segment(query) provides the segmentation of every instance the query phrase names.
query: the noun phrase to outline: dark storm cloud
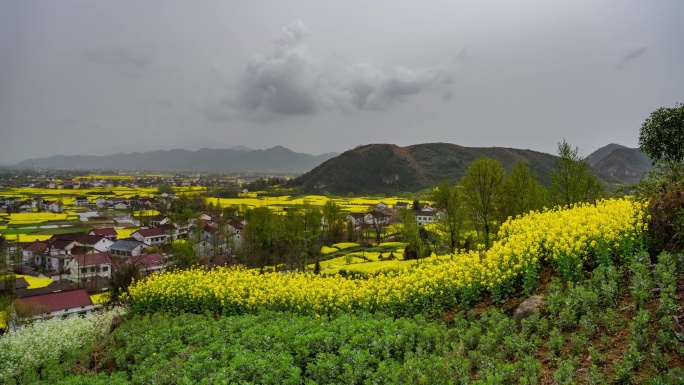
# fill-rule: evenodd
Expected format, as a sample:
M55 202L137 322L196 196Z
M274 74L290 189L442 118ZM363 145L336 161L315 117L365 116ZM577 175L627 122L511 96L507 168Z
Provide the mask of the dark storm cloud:
M402 66L387 68L377 63L363 62L352 62L339 58L330 62L323 61L304 44L304 37L310 32L301 20L295 20L271 39L276 48L269 56L256 56L249 62L240 78L232 101L225 97L208 102L203 111L206 118L212 121L222 121L232 116L228 110L233 109L240 117L260 121L268 121L290 115L311 115L323 110L338 109L350 114L359 110L386 110L399 103L405 102L408 98L430 90L437 90L447 99L456 80L457 67L456 62L440 67L410 68Z
M630 62L640 57L646 53L648 47L642 43L631 43L625 45L622 47L623 53L618 63L617 68L620 69Z

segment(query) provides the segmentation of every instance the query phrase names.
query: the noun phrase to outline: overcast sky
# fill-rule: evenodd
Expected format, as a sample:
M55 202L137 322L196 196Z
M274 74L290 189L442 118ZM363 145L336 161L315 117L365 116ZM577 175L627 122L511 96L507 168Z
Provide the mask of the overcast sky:
M346 150L367 143L415 144L429 142L446 142L469 146L505 146L553 153L563 137L585 155L612 141L636 148L640 124L654 109L684 101L684 0L458 1L173 1L62 1L0 0L0 165L56 154L99 154L179 148L223 148L237 144L259 149L279 145L312 154Z

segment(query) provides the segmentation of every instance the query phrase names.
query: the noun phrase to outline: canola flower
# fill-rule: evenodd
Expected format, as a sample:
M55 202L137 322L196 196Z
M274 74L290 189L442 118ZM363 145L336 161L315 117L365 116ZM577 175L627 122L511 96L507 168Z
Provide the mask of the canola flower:
M429 262L417 263L396 271L382 272L367 279L353 279L340 276L321 276L308 273L292 273L270 272L261 275L257 270L221 268L208 271L198 269L158 275L135 283L129 288L132 311L140 313L162 311L186 311L198 313L208 312L226 315L244 314L264 309L298 312L315 315L355 311L383 312L398 315L436 312L452 307L456 302L477 300L484 292L492 292L519 279L526 273L546 263L560 270L576 265L580 270L584 263L598 260L603 255L615 256L632 252L638 246L645 227L642 204L626 199L612 199L598 202L594 205L582 204L567 208L533 212L520 218L510 219L502 224L497 241L490 250L457 254L447 259L435 259Z

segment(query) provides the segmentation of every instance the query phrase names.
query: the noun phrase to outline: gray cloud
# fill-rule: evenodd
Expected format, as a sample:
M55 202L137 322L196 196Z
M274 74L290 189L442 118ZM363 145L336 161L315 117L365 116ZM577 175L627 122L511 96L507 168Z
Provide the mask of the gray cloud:
M622 68L630 62L638 58L646 53L648 46L642 43L630 43L622 46L621 48L623 52L618 62L617 66L618 70Z
M204 116L211 121L224 121L234 115L254 121L270 121L289 115L310 115L326 110L337 109L350 114L360 110L387 110L396 104L404 102L411 97L427 91L439 91L446 100L450 97L455 83L458 65L458 61L439 67L410 68L402 66L387 68L377 63L365 62L351 62L341 57L328 62L323 61L304 44L304 37L310 32L301 20L296 20L270 39L276 47L271 54L266 56L255 56L247 65L239 80L233 95L214 98L202 108Z
M103 66L109 69L118 75L131 78L135 78L142 75L153 67L152 59L139 48L135 44L115 47L92 49L87 50L84 54L84 59L88 62Z

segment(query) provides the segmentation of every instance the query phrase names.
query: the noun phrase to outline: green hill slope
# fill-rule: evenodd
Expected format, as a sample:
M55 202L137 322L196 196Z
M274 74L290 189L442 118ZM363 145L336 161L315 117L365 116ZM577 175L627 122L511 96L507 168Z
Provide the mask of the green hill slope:
M529 150L496 147L486 148L465 147L446 143L428 143L403 147L391 144L372 144L355 148L327 161L293 181L293 185L302 186L306 192L319 192L326 191L337 194L372 194L383 193L388 194L407 191L415 191L431 187L445 179L454 182L458 181L464 174L472 161L480 157L487 157L500 160L507 172L520 160L527 161L542 183L547 184L556 156Z

